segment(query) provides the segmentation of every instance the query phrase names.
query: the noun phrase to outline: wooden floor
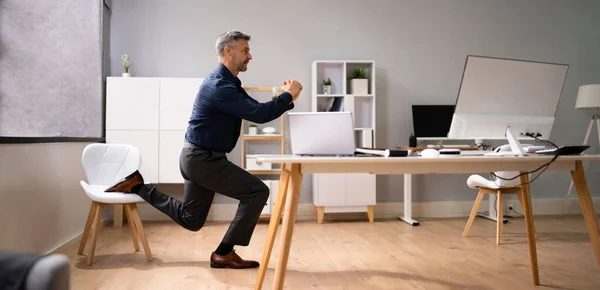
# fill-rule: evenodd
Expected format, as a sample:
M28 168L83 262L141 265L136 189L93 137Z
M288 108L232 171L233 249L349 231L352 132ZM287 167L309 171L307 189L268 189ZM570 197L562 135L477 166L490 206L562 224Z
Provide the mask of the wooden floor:
M467 239L460 237L467 219L421 220L421 226L412 227L398 220L377 220L373 224L363 221L335 221L330 219L319 225L314 221L296 223L285 283L287 289L551 289L600 289L600 268L597 263L581 216L537 217L535 223L539 235L538 256L542 286L533 287L523 219L511 219L505 228L501 246L495 245L495 222L477 218ZM189 232L171 222L144 222L154 260L151 264L146 261L143 251L134 252L130 233L126 225L122 228L104 227L100 232L94 265L87 267L85 256L77 256L79 238L56 250L68 255L72 261L72 289L253 289L258 269L234 270L209 268L209 257L228 227L228 223L209 223L198 232ZM250 246L237 248L237 252L244 258L260 260L268 223L258 224ZM278 250L279 239L277 239L263 289L271 289Z

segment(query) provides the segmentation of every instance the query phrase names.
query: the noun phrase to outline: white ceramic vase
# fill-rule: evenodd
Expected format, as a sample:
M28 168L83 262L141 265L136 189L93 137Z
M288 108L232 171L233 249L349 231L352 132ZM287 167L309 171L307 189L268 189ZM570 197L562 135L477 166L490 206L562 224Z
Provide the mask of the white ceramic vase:
M324 85L323 88L323 93L326 94L331 94L331 85Z
M249 127L249 135L257 135L257 127Z
M128 73L123 73L122 76L125 77L130 77L130 74Z
M368 94L368 79L352 79L351 82L351 94L359 95L362 94Z

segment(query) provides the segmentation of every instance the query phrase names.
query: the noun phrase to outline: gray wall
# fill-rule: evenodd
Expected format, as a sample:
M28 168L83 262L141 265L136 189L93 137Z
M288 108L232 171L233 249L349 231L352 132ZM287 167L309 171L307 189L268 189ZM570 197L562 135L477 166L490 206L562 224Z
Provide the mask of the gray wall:
M79 184L79 180L86 180L85 173L81 165L81 155L83 150L88 143L45 143L43 144L0 144L0 234L0 249L40 253L46 253L81 234L85 224L91 203ZM108 211L104 216L109 216Z
M364 59L377 61L377 145L381 147L408 145L408 137L412 130L411 104L454 104L459 86L466 55L473 54L570 64L570 68L558 110L551 140L559 144L578 144L582 142L589 115L574 108L578 85L600 82L600 5L597 1L527 0L498 1L494 0L344 1L192 1L131 0L114 2L111 23L111 74L117 76L123 72L119 56L126 52L132 59L132 76L187 77L203 77L217 65L214 43L219 34L230 29L238 29L252 35L251 50L254 58L248 71L239 75L245 85L270 86L292 77L304 84L305 91L297 103L296 111L310 111L310 94L311 64L314 60L331 59ZM430 175L414 177L415 201L474 200L474 192L465 186L466 175ZM531 185L535 198L564 198L569 185L569 173L556 173L547 171ZM378 202L402 200L402 176L378 176ZM591 192L598 192L597 167L587 166ZM311 178L306 175L300 202L311 202ZM230 156L236 163L240 160L239 147ZM595 144L589 152L599 152Z

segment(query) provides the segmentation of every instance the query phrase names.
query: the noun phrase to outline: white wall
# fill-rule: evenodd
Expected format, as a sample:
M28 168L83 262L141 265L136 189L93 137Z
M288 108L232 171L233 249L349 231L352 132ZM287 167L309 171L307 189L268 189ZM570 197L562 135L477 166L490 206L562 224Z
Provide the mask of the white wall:
M111 25L111 75L120 75L123 71L120 61L121 54L126 53L132 58L131 74L136 76L183 77L204 77L216 66L217 59L214 47L216 38L227 29L238 29L252 35L251 48L254 58L246 72L239 75L245 85L273 86L288 78L298 79L306 88L296 107L296 111L310 111L310 69L312 61L320 59L367 59L377 61L378 102L377 107L378 145L384 147L407 145L412 128L411 104L454 104L467 55L472 54L562 63L570 65L551 140L559 144L577 144L582 142L588 118L586 113L574 109L578 85L600 82L600 1L565 0L431 0L409 1L383 0L374 1L342 0L319 1L315 0L291 1L271 0L255 1L132 0L113 2ZM476 194L465 186L466 175L431 175L414 177L415 201L473 200ZM533 198L564 198L569 185L569 173L546 172L532 184ZM402 176L378 176L378 202L401 201ZM598 194L598 166L587 165L591 191ZM311 202L311 178L305 178L300 202ZM230 157L239 164L239 145ZM589 152L599 153L596 144ZM216 202L223 202L227 199L216 198Z
M5 249L39 253L45 253L80 234L83 230L91 202L82 190L79 184L79 180L86 180L84 171L81 165L81 154L87 143L45 143L43 144L0 144L0 249Z

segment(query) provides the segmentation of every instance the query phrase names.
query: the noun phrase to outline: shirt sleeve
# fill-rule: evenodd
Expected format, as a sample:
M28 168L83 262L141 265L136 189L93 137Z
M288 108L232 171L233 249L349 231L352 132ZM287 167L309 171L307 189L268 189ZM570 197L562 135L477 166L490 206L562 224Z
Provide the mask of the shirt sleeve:
M255 123L265 123L273 120L279 117L285 112L294 108L293 99L291 93L285 92L272 100L267 102L261 103L239 91L235 85L227 82L220 82L216 84L213 94L213 99L218 109L221 111Z

